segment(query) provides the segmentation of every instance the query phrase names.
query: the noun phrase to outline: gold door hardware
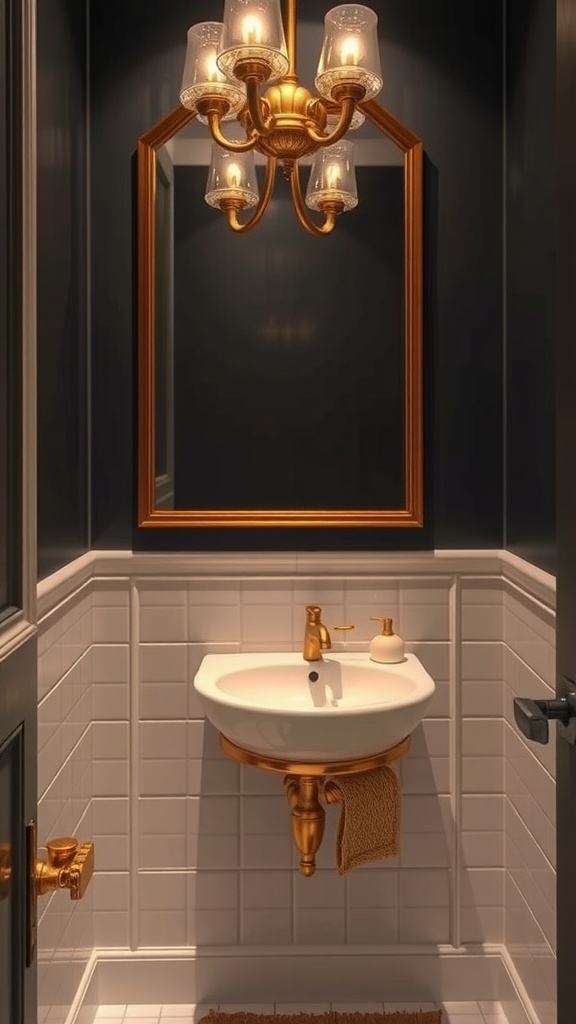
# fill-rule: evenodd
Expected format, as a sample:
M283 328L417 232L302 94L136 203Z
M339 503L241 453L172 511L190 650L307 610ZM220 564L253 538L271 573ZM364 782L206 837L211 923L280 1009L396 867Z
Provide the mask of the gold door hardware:
M370 756L347 761L321 762L300 762L271 757L242 748L220 733L219 744L222 750L232 758L242 763L267 770L285 774L283 785L290 809L294 842L301 855L299 868L301 875L310 876L315 873L315 856L323 840L325 821L325 811L320 802L321 797L327 804L338 802L338 795L332 790L324 788L324 780L331 776L348 775L368 771L393 762L406 755L410 749L411 737L407 736L393 747Z
M47 860L37 859L35 870L36 891L39 896L61 889L68 889L72 900L82 900L93 874L94 866L94 844L89 842L81 844L73 837L63 837L46 842Z
M332 627L335 631L346 632L351 631L355 629L355 625L349 624L344 625L337 625Z

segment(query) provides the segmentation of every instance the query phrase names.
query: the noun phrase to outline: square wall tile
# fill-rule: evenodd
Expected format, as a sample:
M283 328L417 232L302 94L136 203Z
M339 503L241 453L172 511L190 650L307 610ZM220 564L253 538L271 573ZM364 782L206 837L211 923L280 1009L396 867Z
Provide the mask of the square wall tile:
M187 640L191 643L200 643L215 642L224 643L239 642L241 638L240 604L227 604L211 605L190 604L188 611Z
M140 643L179 643L184 644L187 639L187 616L185 603L174 605L140 606Z
M312 944L331 945L344 943L346 938L346 924L344 912L342 908L337 909L304 907L298 907L295 917L295 943L300 944Z
M154 607L167 606L178 607L187 604L187 586L186 581L176 580L149 580L141 579L136 581L141 607Z
M241 898L243 910L249 909L266 910L280 909L291 910L293 895L293 871L272 871L262 870L260 871L243 871L241 877Z
M241 936L240 940L242 944L253 945L284 945L291 944L293 940L293 933L292 910L288 909L244 908L240 920Z

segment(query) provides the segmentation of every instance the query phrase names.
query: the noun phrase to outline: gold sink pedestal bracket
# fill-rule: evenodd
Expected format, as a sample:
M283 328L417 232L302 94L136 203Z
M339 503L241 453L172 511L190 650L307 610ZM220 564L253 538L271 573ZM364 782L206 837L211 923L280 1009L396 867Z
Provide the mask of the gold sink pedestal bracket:
M307 877L315 873L315 857L323 839L325 824L325 811L320 802L322 780L328 777L366 772L399 759L407 754L410 747L410 735L391 748L368 757L338 762L294 762L259 754L241 747L220 733L219 738L220 747L228 755L241 763L284 774L283 786L290 808L294 843L300 853L299 871ZM326 803L336 802L337 796L332 792L322 796Z

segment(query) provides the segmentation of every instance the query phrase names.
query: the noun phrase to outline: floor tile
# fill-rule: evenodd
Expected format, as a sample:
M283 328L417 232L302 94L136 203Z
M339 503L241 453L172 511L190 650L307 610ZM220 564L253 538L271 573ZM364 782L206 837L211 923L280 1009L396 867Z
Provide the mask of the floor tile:
M485 1024L485 1017L481 1014L455 1014L451 1012L446 1015L447 1019L443 1024Z
M441 1004L448 1014L454 1014L469 1015L481 1013L481 1008L479 1002L448 1001L445 1001Z
M130 1005L126 1006L125 1019L130 1022L134 1017L138 1018L153 1018L157 1019L160 1015L162 1008L160 1004L156 1005L139 1005Z
M162 1004L160 1015L161 1019L168 1017L190 1017L194 1018L196 1015L195 1011L201 1006L197 1007L194 1004ZM207 1012L208 1012L208 1008L202 1008Z

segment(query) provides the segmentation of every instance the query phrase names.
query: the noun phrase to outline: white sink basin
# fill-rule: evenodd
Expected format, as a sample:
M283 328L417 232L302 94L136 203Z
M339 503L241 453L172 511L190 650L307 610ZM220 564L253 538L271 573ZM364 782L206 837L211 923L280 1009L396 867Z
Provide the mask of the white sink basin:
M326 652L321 661L306 662L300 653L264 653L210 654L205 656L194 679L194 686L203 704L206 715L219 732L236 744L253 752L281 759L317 762L359 759L388 750L409 735L422 719L435 690L435 683L415 655L407 654L401 663L385 665L372 662L367 654Z

